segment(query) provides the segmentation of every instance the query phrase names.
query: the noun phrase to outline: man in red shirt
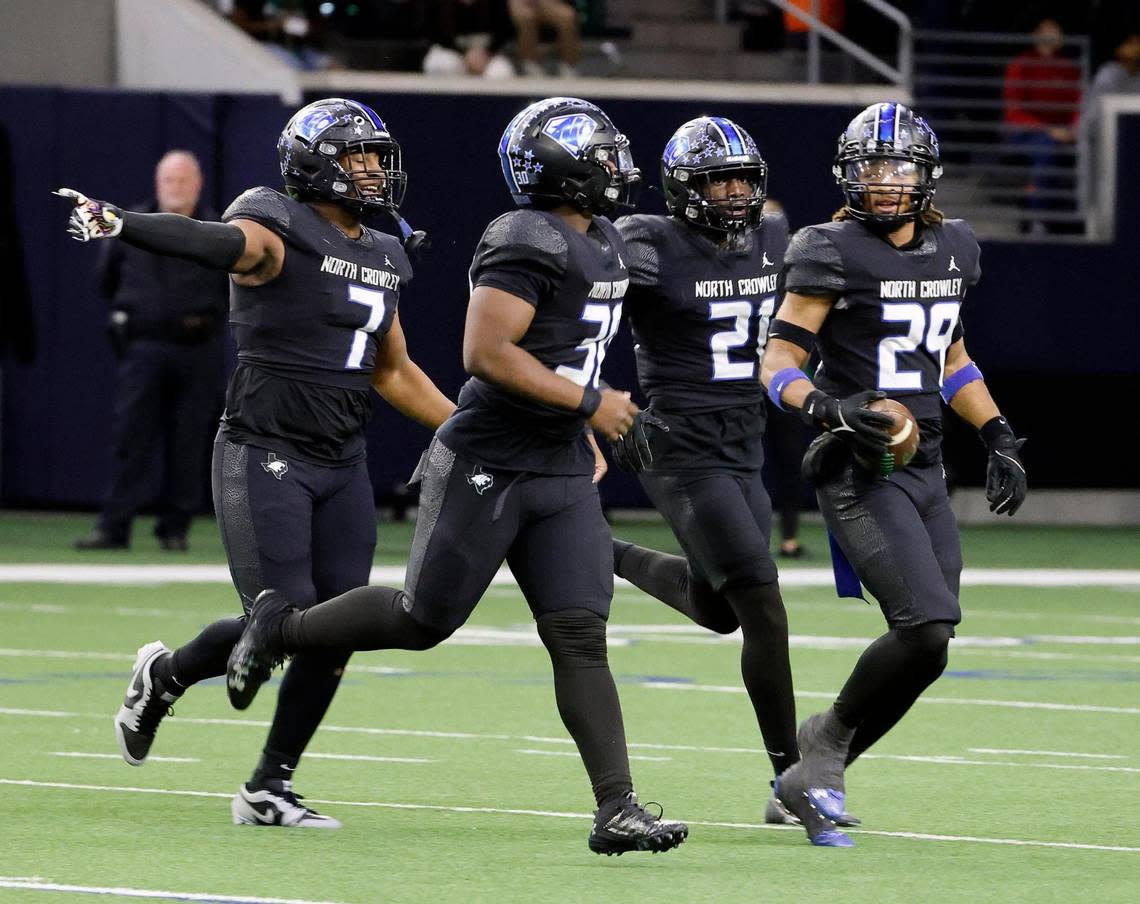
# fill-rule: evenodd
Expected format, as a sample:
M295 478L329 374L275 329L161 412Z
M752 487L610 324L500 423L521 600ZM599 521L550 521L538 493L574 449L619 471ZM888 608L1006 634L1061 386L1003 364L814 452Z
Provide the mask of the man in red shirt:
M1032 210L1057 209L1048 199L1039 196L1043 190L1057 187L1058 179L1050 171L1062 162L1068 164L1069 160L1056 152L1059 147L1073 144L1081 97L1080 70L1076 64L1057 55L1063 39L1061 27L1054 19L1044 19L1034 28L1034 46L1013 59L1006 68L1003 92L1005 105L1004 116L1011 142L1022 148L1029 158L1031 169L1027 192L1027 206ZM1044 231L1039 223L1029 228Z

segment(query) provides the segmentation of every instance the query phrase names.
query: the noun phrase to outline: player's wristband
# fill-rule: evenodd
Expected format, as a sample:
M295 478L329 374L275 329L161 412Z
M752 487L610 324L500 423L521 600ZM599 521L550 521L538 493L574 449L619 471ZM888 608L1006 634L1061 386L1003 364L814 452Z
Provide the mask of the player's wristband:
M982 441L989 450L1004 442L1007 443L1016 441L1016 435L1006 419L1000 415L992 418L979 428L979 434Z
M771 321L768 332L768 340L776 338L792 343L810 354L813 352L818 336L812 331L787 321L777 319Z
M582 398L576 410L582 415L587 418L592 417L600 405L602 400L602 396L600 391L591 387L585 387Z
M950 404L954 396L963 388L971 382L985 380L978 366L972 362L958 370L945 379L941 391L941 396L946 404Z
M211 269L228 270L240 259L245 250L246 242L244 233L233 224L199 221L188 217L166 213L141 213L124 211L121 240L150 252L183 258Z
M778 371L768 383L768 395L774 405L782 410L786 410L781 400L782 394L785 388L792 383L799 380L810 380L806 373L797 368L789 367Z

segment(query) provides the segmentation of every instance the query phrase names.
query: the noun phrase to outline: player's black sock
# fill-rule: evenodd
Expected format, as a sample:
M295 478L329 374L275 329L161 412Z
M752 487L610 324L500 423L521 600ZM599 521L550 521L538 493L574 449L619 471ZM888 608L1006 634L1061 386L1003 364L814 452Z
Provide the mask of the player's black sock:
M267 744L263 751L257 767L254 772L248 784L252 788L262 788L272 781L292 781L294 772L299 762L299 756L271 749Z
M702 627L724 634L733 633L740 625L724 598L707 588L696 586L691 578L687 559L614 539L614 562L615 574L628 580L640 589L674 609Z
M340 596L303 610L290 612L282 622L281 636L284 652L294 652L314 647L353 650L402 649L411 650L425 650L441 642L446 636L422 626L413 619L403 606L406 597L403 591L379 586L368 586L354 589Z
M800 759L796 736L795 704L788 646L788 623L778 584L772 582L761 585L749 585L729 589L724 592L742 627L741 673L756 715L770 760L777 776Z
M552 662L557 705L561 718L576 744L591 781L597 804L633 790L620 703L607 659L605 621L596 613L583 609L569 609L540 615L537 621L538 632L549 653Z
M245 623L244 617L231 617L216 621L205 628L192 640L155 663L155 675L173 692L179 694L197 682L226 674L228 655L241 636Z
M923 691L942 673L947 661L947 646L954 627L945 623L927 623L916 627L893 629L877 639L864 651L834 704L834 710L841 722L856 729L849 748L848 764L861 754L898 722Z
M289 779L304 751L323 718L334 696L350 653L344 650L321 649L297 652L286 670L279 691L276 709L261 761L254 775L255 784L261 778Z

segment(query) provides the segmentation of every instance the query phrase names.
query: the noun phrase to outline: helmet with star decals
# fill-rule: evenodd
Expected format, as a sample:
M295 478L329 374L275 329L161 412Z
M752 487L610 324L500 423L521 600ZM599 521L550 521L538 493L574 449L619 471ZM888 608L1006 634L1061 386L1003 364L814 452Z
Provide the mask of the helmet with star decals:
M703 116L687 122L678 128L667 144L662 156L661 175L667 208L671 214L698 228L720 233L740 234L756 228L762 223L767 184L767 166L750 134L731 120L714 116Z
M293 115L280 135L277 146L281 172L289 192L302 199L315 197L339 203L361 214L383 211L396 214L406 189L407 177L402 168L400 147L376 112L365 104L341 98L326 98L307 105Z
M610 118L596 105L578 98L552 97L530 104L511 119L500 140L498 151L504 177L516 204L522 207L548 208L568 203L581 210L595 214L610 214L620 206L635 206L640 187L640 172L633 164L628 138L618 132Z

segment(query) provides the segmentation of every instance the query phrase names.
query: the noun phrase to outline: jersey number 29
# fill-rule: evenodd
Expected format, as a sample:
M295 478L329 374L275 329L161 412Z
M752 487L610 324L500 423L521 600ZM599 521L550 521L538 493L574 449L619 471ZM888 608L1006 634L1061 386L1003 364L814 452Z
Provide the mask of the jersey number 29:
M944 368L946 350L952 343L952 337L959 315L960 301L939 301L930 307L928 323L926 310L923 305L912 302L882 304L882 321L908 323L908 334L883 338L878 345L879 380L877 388L881 390L922 390L922 372L918 370L899 370L897 355L916 351L922 343L938 363L939 381Z

